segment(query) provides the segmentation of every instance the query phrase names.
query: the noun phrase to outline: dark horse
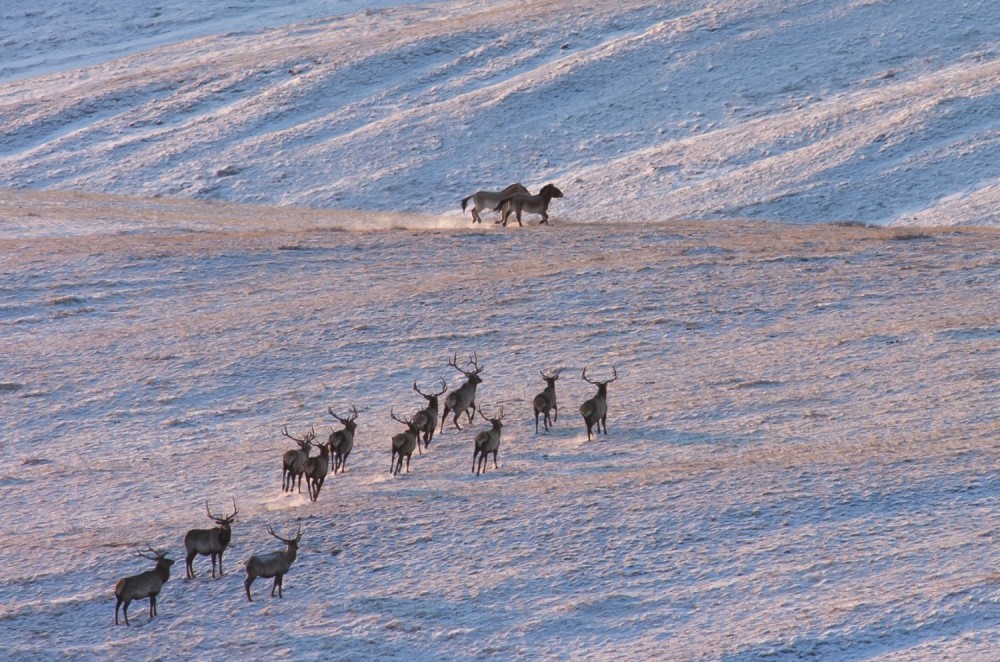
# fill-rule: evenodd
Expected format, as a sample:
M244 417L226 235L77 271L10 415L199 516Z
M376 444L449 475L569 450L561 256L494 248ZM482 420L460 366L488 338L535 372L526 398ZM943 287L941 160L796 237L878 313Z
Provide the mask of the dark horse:
M502 211L502 218L495 223L502 223L506 227L509 216L513 212L519 225L523 227L521 216L522 212L541 215L540 224L548 224L547 208L553 198L563 198L563 193L551 183L544 186L536 196L526 193L517 193L500 201L493 211Z

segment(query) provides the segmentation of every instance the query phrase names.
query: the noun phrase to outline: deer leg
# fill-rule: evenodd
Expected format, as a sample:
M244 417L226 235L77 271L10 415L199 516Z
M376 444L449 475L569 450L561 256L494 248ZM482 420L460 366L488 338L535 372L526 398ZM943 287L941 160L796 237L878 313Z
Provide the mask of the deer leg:
M444 428L446 420L450 410L448 406L449 405L445 405L442 417L441 428L441 432L443 433Z
M254 580L255 576L248 574L248 576L244 583L245 587L246 597L247 595L248 601L252 601L252 599L250 591L250 587Z
M558 409L557 405L555 403L553 406L553 422L557 421Z
M195 576L193 568L193 561L198 552L192 551L188 553L186 560L187 578L192 580Z
M119 621L118 617L119 609L123 601L121 597L117 597L115 609L115 624L118 625ZM126 621L127 625L127 607L126 605L125 613Z
M219 575L220 577L224 575L222 563L223 552L220 551L218 555Z
M125 600L123 608L123 613L126 626L130 625L128 619L127 611L130 605L131 600Z
M494 464L496 469L498 469L497 457L498 451L494 451L493 454Z
M536 434L538 433L539 411L539 410L535 409L534 412L535 416L535 420Z
M544 211L542 212L541 213L542 219L540 220L539 225L546 224L548 224L548 217L547 213Z
M516 212L516 219L519 225L519 227L523 227L521 216L521 211L519 208Z
M152 594L150 597L150 611L149 615L152 619L156 614L156 594Z
M602 417L601 422L603 424L604 434L607 435L606 416L606 415Z

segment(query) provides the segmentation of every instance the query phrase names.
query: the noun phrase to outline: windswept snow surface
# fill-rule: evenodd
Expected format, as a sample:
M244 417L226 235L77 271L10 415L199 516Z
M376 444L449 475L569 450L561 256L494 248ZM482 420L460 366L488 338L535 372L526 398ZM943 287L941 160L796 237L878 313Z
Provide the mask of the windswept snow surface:
M554 219L578 221L749 218L798 222L833 221L930 225L1000 225L1000 7L996 0L803 0L549 1L543 2L464 0L440 3L280 2L212 3L177 0L75 3L9 0L2 5L0 49L0 186L332 208L459 215L458 200L475 191L523 180L533 191L552 180L567 194L553 206Z
M460 219L391 214L375 215L17 191L0 195L0 412L0 569L0 634L4 659L347 659L992 660L1000 648L998 433L1000 231L795 225L743 221L555 225L548 229L469 230ZM398 478L389 475L390 408L409 414L424 404L411 384L460 381L446 360L474 352L485 367L478 403L507 410L498 468L471 475L472 438L484 423L444 431ZM279 430L329 432L328 406L343 410L360 409L358 439L345 474L329 477L318 502L280 492L280 456L291 444ZM148 543L180 558L150 621L143 601L131 606L132 627L113 626L114 581L152 565L134 554ZM222 578L210 579L207 559L197 558L195 580L183 579L183 532L209 524L203 508L227 509L232 497L241 508ZM279 601L259 579L253 604L244 599L242 563L250 554L282 548L264 530L268 523L287 535L303 526L302 546ZM577 409L594 391L579 375L609 376L613 364L620 376L610 387L608 435L588 442ZM561 366L559 417L553 431L535 435L530 402L543 385L537 371Z

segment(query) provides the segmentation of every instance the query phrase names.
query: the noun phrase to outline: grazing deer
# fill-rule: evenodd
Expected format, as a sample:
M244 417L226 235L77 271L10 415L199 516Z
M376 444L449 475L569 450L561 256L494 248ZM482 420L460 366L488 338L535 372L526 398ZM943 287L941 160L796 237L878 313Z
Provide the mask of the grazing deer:
M309 497L313 502L317 501L320 490L329 472L330 449L329 444L319 444L320 456L308 458L306 464L304 473L306 478Z
M293 436L289 433L285 425L282 430L282 434L295 442L299 445L299 449L294 449L284 452L283 459L282 490L291 493L297 477L298 481L298 490L301 494L301 481L312 444L315 439L315 432L313 428L300 439Z
M595 396L581 404L580 411L587 427L588 441L591 440L592 428L597 425L596 435L600 433L602 423L604 427L604 434L607 435L606 419L607 415L607 385L617 379L616 369L613 365L613 377L605 382L595 381L586 378L586 366L583 371L582 378L589 383L596 385L598 390Z
M150 619L157 615L156 598L164 584L168 581L171 567L175 561L166 557L167 552L159 552L147 544L148 550L155 555L151 556L138 551L139 556L156 562L155 569L121 579L115 584L114 593L116 597L115 616L115 624L119 625L118 616L119 607L124 603L123 609L125 624L129 625L127 612L131 602L138 599L149 598L150 602Z
M342 473L346 470L346 462L354 444L354 438L357 424L358 411L353 405L349 414L345 417L340 417L328 405L328 412L343 425L344 429L331 432L328 439L330 450L334 457L333 473L337 474L338 470Z
M497 462L497 455L500 444L500 438L504 413L503 407L500 405L498 415L490 418L479 409L480 414L484 420L489 420L492 426L491 430L478 432L474 441L473 465L472 470L477 475L485 471L488 454L493 454L495 468L499 468ZM480 462L477 470L477 455Z
M278 589L278 597L282 598L282 591L283 577L297 557L298 545L302 535L301 525L295 537L290 539L283 538L275 533L269 524L266 529L274 537L286 544L286 550L251 556L245 563L247 578L245 582L245 589L248 601L252 601L250 586L257 577L274 578L271 594L273 598L275 589Z
M539 414L543 415L543 421L544 429L548 431L553 422L557 420L558 410L555 387L555 382L558 379L562 369L560 368L550 375L540 371L540 375L545 381L547 385L544 390L534 397L533 402L533 406L535 418L536 434L538 433ZM550 419L550 411L554 412Z
M445 422L449 412L454 412L454 424L457 429L461 429L458 423L459 416L463 412L467 413L470 424L474 418L475 408L476 387L482 382L480 374L484 370L484 366L479 366L476 353L467 363L467 367L472 365L472 370L466 370L457 366L457 352L453 358L448 364L466 376L467 381L446 396L444 411L442 416L441 431L443 432Z
M407 426L407 431L392 436L392 441L390 471L393 475L398 475L402 468L403 458L406 457L406 472L409 473L409 465L413 450L416 448L419 431L414 419L405 419L395 416L391 409L391 418Z
M206 510L208 517L214 521L217 526L211 529L193 529L188 531L184 539L185 548L187 552L186 563L187 578L192 579L196 576L193 569L193 561L197 555L210 555L212 564L212 577L215 578L216 559L218 559L219 573L220 577L224 575L222 563L223 553L231 541L231 526L239 512L233 497L234 511L231 515L213 515L209 509L208 503L206 500Z
M443 394L447 389L447 384L443 378L439 378L441 382L441 390L433 393L425 393L421 391L415 381L413 385L413 389L427 400L428 404L425 408L419 411L414 417L414 421L418 428L423 434L424 447L429 449L429 444L433 437L437 424L437 417L439 409L439 396ZM420 443L420 439L418 434L417 447L419 453Z

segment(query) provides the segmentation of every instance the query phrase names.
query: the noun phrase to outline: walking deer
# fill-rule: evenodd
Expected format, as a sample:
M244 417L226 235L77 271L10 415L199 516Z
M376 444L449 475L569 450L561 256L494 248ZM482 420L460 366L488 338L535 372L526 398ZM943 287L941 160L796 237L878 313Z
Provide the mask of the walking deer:
M212 577L215 578L216 559L218 559L219 577L223 576L222 557L231 540L231 526L239 512L233 497L234 510L231 515L213 515L206 500L206 510L208 517L214 521L217 526L211 529L193 529L188 531L184 539L185 548L187 552L186 563L187 578L191 579L195 577L193 562L197 555L210 555L212 564Z
M315 439L315 431L312 429L301 438L295 437L289 433L285 425L282 430L282 434L298 444L300 448L286 451L283 456L282 491L292 492L296 479L298 480L298 490L301 494L301 482L312 444Z
M319 449L321 454L317 457L311 457L307 459L304 473L307 481L307 490L310 498L313 502L317 501L322 486L329 471L330 448L328 444L320 444Z
M332 407L328 407L328 412L344 426L343 430L334 431L329 435L328 444L334 457L333 473L337 474L338 470L342 473L346 470L346 462L354 444L354 438L357 425L358 410L353 405L347 417L342 417L333 412Z
M417 427L423 434L424 447L429 449L429 444L433 438L434 433L437 425L437 417L439 410L439 396L443 394L447 389L447 384L443 378L439 378L441 383L441 390L430 393L426 393L420 390L415 380L413 385L413 389L427 400L427 406L415 414L414 421ZM419 453L420 443L419 434L417 446Z
M466 377L466 382L448 394L445 400L444 412L442 416L441 431L443 432L445 422L449 412L454 412L454 424L457 429L461 429L458 423L459 416L463 412L467 413L470 424L474 418L476 391L477 385L481 383L483 379L479 376L485 367L478 364L478 358L476 354L467 362L466 366L472 366L472 370L467 370L457 366L457 352L449 364Z
M535 418L536 434L538 433L539 414L543 415L543 423L545 431L549 430L553 422L557 421L558 410L555 387L555 382L558 379L562 369L560 368L550 375L540 370L540 375L545 381L547 385L544 390L534 397L533 402L533 406ZM550 418L550 411L554 414Z
M613 378L602 382L586 378L586 366L583 371L582 378L589 383L596 385L598 390L595 396L581 404L580 411L587 427L588 441L591 440L592 428L597 425L596 435L600 433L602 423L604 428L604 434L607 435L606 419L607 415L607 385L617 379L616 369L613 365Z
M409 473L409 465L413 450L416 448L419 431L416 425L414 418L408 419L404 419L396 416L391 409L391 418L407 426L407 431L396 434L392 437L392 441L390 471L393 475L398 475L402 468L403 458L406 457L406 472Z
M479 409L480 414L484 420L489 420L492 427L489 431L482 431L477 434L474 441L473 472L477 475L485 471L488 454L493 453L494 467L498 469L497 457L500 441L504 411L500 405L498 415L490 418ZM477 470L477 455L480 462Z
M115 616L115 625L119 624L118 615L119 607L124 604L123 612L125 624L129 625L127 612L130 605L133 600L149 598L150 604L150 619L157 615L156 599L164 584L168 581L171 567L175 561L166 557L167 552L159 552L147 544L148 549L155 556L150 556L142 552L138 552L139 556L156 562L155 569L121 579L115 584L114 593L116 597Z
M278 589L278 597L282 598L282 591L283 577L289 570L292 564L296 560L299 543L302 537L301 525L294 538L284 538L275 533L272 527L268 524L267 529L271 535L285 544L286 550L251 556L245 563L247 578L245 582L245 590L248 601L252 601L250 586L257 577L274 578L271 594L273 598L275 589Z

